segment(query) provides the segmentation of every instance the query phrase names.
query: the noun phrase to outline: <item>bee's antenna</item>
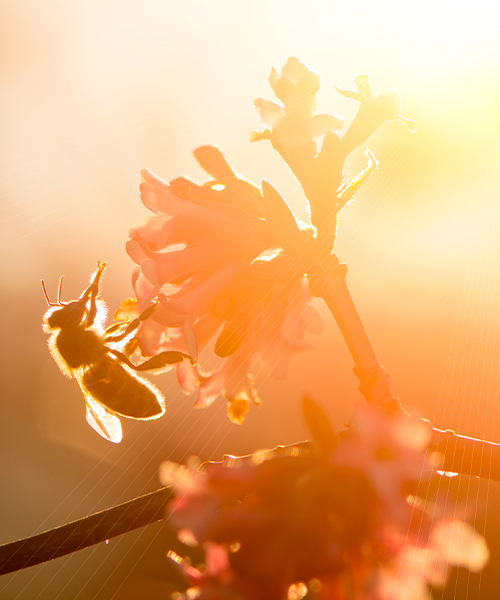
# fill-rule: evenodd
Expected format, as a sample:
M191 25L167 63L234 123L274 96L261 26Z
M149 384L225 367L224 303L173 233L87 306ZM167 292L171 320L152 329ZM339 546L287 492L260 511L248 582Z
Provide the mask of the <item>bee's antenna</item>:
M49 306L55 306L56 304L57 303L52 303L50 300L47 292L45 286L43 279L42 278L41 282L43 293L45 298L48 305Z
M62 288L63 276L60 276L58 285L57 300L57 304L62 304L61 301L61 294Z

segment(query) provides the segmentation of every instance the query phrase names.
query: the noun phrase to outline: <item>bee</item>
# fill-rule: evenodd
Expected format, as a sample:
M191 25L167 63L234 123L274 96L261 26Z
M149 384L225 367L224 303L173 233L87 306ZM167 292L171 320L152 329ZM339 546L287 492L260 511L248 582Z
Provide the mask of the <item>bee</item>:
M50 335L48 343L51 354L63 373L70 378L74 377L84 395L86 403L86 419L89 425L104 438L118 444L122 438L122 427L118 416L142 420L157 419L165 413L165 400L159 389L135 372L154 370L160 371L188 357L180 352L173 351L163 352L136 366L122 351L135 330L153 313L155 306L150 307L129 323L114 324L104 331L103 326L106 315L106 305L98 297L100 289L100 279L106 266L106 262L97 262L97 269L92 275L90 284L76 301L61 302L62 276L59 280L57 302L51 302L42 279L42 289L49 308L45 314L43 324L44 331Z

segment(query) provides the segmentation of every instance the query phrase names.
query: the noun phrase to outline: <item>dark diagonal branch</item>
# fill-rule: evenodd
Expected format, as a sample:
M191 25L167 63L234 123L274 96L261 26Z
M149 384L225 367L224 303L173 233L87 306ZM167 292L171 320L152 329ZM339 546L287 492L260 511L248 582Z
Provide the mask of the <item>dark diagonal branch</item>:
M165 515L164 507L172 495L171 489L162 488L158 490L89 516L28 538L23 539L0 546L0 575L16 571L55 559L96 544L163 519Z

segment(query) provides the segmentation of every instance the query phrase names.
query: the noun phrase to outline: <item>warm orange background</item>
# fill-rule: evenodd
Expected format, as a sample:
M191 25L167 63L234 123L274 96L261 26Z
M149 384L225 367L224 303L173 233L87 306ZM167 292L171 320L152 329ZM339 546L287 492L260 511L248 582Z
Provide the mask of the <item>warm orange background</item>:
M167 395L167 416L154 424L125 423L125 439L117 448L100 439L85 423L83 399L75 384L63 378L48 353L40 323L46 307L38 281L43 277L51 294L55 294L58 276L65 273L63 298L74 298L83 290L98 258L109 262L102 291L112 312L130 292L131 262L124 250L128 227L145 214L138 196L139 168L147 167L168 180L181 174L203 178L190 153L198 144L217 143L237 170L257 183L263 176L273 182L303 219L306 215L300 189L277 154L264 142L250 146L249 133L260 125L251 103L258 94L273 98L266 78L273 63L279 68L292 53L323 74L317 109L353 117L357 105L335 93L335 86L349 88L357 74L369 73L374 91L399 86L404 99L403 115L416 120L420 131L413 135L400 123L386 124L368 141L381 166L341 216L337 253L349 266L348 283L379 358L392 377L393 387L405 406L445 428L500 441L500 421L497 416L499 378L500 235L500 48L497 7L491 1L354 2L261 0L243 4L232 0L85 0L4 0L0 9L1 24L0 269L2 335L0 433L2 481L0 543L33 534L156 488L156 470L162 459L183 460L192 453L206 459L297 441L306 436L297 404L305 391L324 405L337 427L345 422L360 399L350 357L331 317L322 309L327 330L310 353L296 358L287 381L274 382L257 372L264 408L251 410L242 428L228 423L222 401L204 412L192 410L192 399L182 396L172 375L156 379ZM0 598L164 598L175 586L164 556L171 543L164 529L153 527L96 549L0 579ZM498 489L463 478L460 491L487 508L477 526L487 524L494 560L498 561ZM492 566L481 577L464 578L448 592L462 598L490 598L495 576ZM366 165L362 147L349 158L348 169L352 175Z

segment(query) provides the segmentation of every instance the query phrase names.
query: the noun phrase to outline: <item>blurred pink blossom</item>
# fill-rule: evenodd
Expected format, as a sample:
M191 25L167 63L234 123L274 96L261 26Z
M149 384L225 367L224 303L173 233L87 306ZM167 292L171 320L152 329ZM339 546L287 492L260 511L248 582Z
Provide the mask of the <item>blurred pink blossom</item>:
M394 517L404 519L409 508L405 499L408 494L414 492L415 486L418 482L428 477L433 466L430 455L426 453L432 429L430 424L420 419L403 414L386 415L380 407L369 405L362 405L356 412L347 438L338 446L333 457L335 463L363 470L369 477L372 484L378 495L392 513Z
M318 600L431 600L429 588L444 586L451 567L465 567L475 572L483 568L488 559L488 550L483 539L471 525L447 512L439 500L431 511L432 504L414 497L411 502L402 495L401 483L408 480L416 481L430 473L421 469L426 463L427 426L417 427L415 420L402 414L398 419L369 408L354 421L355 438L338 440L338 449L332 454L278 449L242 459L229 458L223 463L208 463L198 470L166 463L160 471L161 482L174 487L175 497L168 509L170 523L179 530L179 538L199 543L206 551L206 568L198 572L174 556L196 594L202 599L217 598L248 600L271 600L302 597L309 589ZM366 447L372 449L386 438L378 457L358 448L361 434L368 437ZM406 503L408 510L402 512L387 510L393 503L389 495L394 495L394 504ZM350 466L344 458L351 453L354 457ZM385 467L375 464L380 460L386 460ZM322 411L312 411L317 420ZM383 481L389 486L381 493ZM406 467L402 464L406 458L411 462ZM388 460L390 450L395 458Z
M428 587L441 588L446 584L451 567L463 567L473 572L480 572L489 559L489 553L485 540L470 524L458 519L446 518L438 521L434 524L427 542L421 545L415 545L410 542L406 544L396 559L380 568L374 577L372 589L362 600L433 600Z
M169 522L182 531L190 530L200 545L213 544L226 549L227 565L221 557L213 562L220 568L212 570L210 581L201 581L201 595L220 592L221 584L227 598L240 597L250 600L285 599L291 584L316 578L340 577L345 570L353 575L364 571L363 548L367 545L375 551L378 502L364 474L358 471L334 466L310 456L297 457L278 457L255 464L240 461L234 465L212 463L205 466L202 473L189 473L185 480L192 482L188 487L183 483L184 473L167 463L160 475L163 482L174 486L176 497L169 506ZM196 586L196 574L191 573L187 580Z

